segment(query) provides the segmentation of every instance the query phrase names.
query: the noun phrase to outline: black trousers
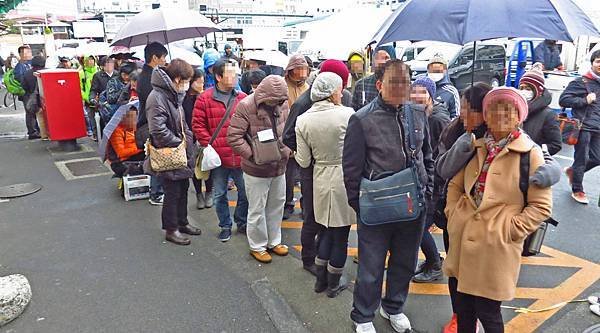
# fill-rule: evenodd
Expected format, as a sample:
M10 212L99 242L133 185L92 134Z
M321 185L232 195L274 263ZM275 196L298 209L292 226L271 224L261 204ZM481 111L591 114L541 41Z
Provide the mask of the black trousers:
M202 184L203 180L196 179L193 175L192 180L196 193L198 194L202 193ZM212 183L212 179L210 177L206 180L204 180L205 188L205 193L209 193L212 192L213 187Z
M477 318L482 324L486 333L504 333L504 325L501 312L501 302L482 297L456 292L456 308L458 323L458 332L463 333L476 333ZM454 282L457 286L458 281L453 277Z
M357 323L365 323L373 321L375 312L379 306L380 301L383 308L387 313L392 315L402 313L404 304L408 295L409 285L416 268L418 257L418 252L424 227L425 213L416 221L374 226L367 226L361 223L359 218L358 227L358 248L360 257L354 295L353 309L351 313L352 320ZM388 250L390 254L388 261L387 278L385 297L381 300L383 278L385 269L385 264Z
M294 207L294 187L296 178L296 174L299 166L294 158L290 158L287 163L285 176L286 182L286 198L285 207Z
M121 161L111 162L110 166L115 175L120 178L129 173L129 169L125 162L143 161L145 158L145 154L142 150L142 152L132 156L128 159L124 161Z
M187 215L187 211L189 179L177 180L171 180L164 178L162 178L164 193L164 199L162 209L162 229L168 231L176 231L180 226L184 226L188 224Z
M29 110L25 109L25 123L26 121L27 132L28 136L36 135L40 135L40 130L38 124L36 116L36 113L40 111L38 110Z
M351 226L345 226L343 227L330 227L322 229L318 238L318 258L329 262L329 265L336 268L343 268L346 262L348 245L348 239Z
M300 168L301 180L301 188L303 212L303 223L301 231L301 243L302 247L301 254L302 260L304 265L313 265L317 254L317 245L316 238L320 231L326 227L316 223L314 214L313 193L313 168L312 166L308 168Z

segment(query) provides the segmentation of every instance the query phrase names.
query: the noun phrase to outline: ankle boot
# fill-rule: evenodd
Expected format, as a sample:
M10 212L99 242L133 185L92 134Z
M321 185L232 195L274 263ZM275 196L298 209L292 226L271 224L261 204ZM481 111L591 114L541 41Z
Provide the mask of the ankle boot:
M213 196L212 192L206 192L205 195L205 207L207 208L211 208L213 205Z
M343 278L343 268L336 268L328 265L327 270L327 295L330 299L335 297L344 290L347 289L347 282L345 278Z
M198 193L196 194L197 200L197 206L196 204L197 209L203 209L206 207L205 198L203 194L202 193Z
M321 259L317 258L315 258L316 275L316 282L314 288L314 292L319 293L324 292L327 288L328 284L327 279L327 261Z

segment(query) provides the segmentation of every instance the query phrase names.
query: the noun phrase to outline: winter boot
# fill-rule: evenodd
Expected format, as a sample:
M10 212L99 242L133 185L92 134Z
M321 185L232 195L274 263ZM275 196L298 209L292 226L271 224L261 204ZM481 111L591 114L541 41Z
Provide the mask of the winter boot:
M203 209L206 207L205 198L203 194L202 193L198 193L196 194L197 200L197 206L196 204L197 209Z
M316 275L316 282L314 288L314 292L319 293L324 292L327 288L328 284L327 279L327 261L321 259L317 258L315 258Z
M205 195L205 207L207 208L211 208L213 205L213 196L212 191L210 192L206 192Z
M412 281L416 283L427 283L439 280L443 278L442 266L443 258L439 257L441 258L436 262L431 264L427 263L424 265L422 271L418 274L413 277Z
M327 269L327 296L330 298L334 298L340 293L348 287L346 279L342 277L343 273L344 267L340 268L336 268L328 264Z

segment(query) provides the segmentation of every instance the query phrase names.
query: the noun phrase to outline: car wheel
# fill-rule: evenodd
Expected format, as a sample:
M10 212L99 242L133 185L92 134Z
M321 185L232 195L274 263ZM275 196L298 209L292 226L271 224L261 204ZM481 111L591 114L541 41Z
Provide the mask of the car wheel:
M495 78L492 78L491 82L490 80L490 85L494 88L496 88L500 86L500 82L499 79Z

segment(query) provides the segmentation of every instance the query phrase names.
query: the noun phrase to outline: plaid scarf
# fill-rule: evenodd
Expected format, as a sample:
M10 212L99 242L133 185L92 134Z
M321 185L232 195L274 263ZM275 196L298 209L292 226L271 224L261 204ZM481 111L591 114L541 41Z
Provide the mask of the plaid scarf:
M491 134L487 133L484 138L488 154L483 164L481 171L472 191L472 195L475 202L478 207L481 205L483 198L487 177L491 164L497 155L510 143L521 135L520 130L515 130L506 137L501 140L496 142Z

